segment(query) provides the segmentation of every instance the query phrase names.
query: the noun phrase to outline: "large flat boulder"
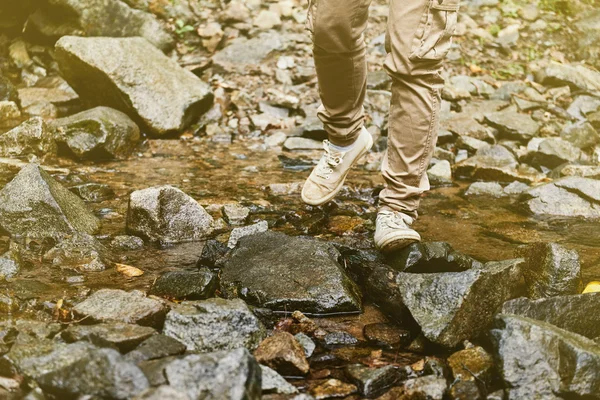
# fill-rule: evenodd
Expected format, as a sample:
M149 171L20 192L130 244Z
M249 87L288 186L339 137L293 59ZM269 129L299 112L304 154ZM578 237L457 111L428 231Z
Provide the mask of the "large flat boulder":
M399 273L396 279L397 286L403 302L421 328L425 337L435 343L448 347L454 347L467 339L476 337L488 329L498 308L506 301L517 296L522 289L521 280L523 259L517 259L497 262L489 262L480 267L461 272L419 274L411 273Z
M211 106L213 97L209 86L190 72L186 71L143 38L89 38L65 36L56 43L56 58L63 76L82 97L94 104L111 107L126 113L153 134L158 135L181 132Z
M556 327L547 323L513 315L499 315L496 326L492 333L503 379L507 388L508 400L535 399L549 399L583 398L596 399L600 398L600 345L589 339Z
M524 194L521 205L527 212L538 215L546 216L569 217L576 217L597 219L600 218L600 202L595 198L598 188L600 185L600 181L587 178L579 178L578 182L572 179L578 177L567 177L559 180L532 188Z
M27 31L37 33L54 40L66 35L85 36L126 37L143 37L155 46L163 50L167 50L173 47L174 40L151 13L133 9L124 2L119 0L49 0L41 3L41 6L28 18Z
M298 238L275 232L265 232L240 238L236 248L222 261L221 280L222 293L229 298L239 297L251 304L277 311L288 311L299 310L305 313L318 313L355 312L361 309L360 291L338 262L340 254L333 245L308 238Z
M12 235L17 236L25 236L38 239L47 237L58 238L78 232L93 234L98 230L100 225L99 221L86 207L81 199L57 182L37 164L29 164L22 169L13 180L6 185L0 192L0 226Z

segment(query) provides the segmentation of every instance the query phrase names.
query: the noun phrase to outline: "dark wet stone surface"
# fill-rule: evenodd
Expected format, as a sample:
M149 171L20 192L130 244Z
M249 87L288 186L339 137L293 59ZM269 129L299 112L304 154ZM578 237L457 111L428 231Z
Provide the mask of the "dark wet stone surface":
M61 333L61 337L69 343L85 340L99 347L113 347L122 352L126 352L132 349L145 340L156 333L155 329L132 324L127 324L119 322L114 322L105 324L89 325L71 325Z
M77 233L60 242L54 247L44 254L44 259L50 262L57 267L75 269L84 272L93 272L102 271L110 267L112 263L113 256L109 250L96 239L90 235L82 233Z
M280 233L268 232L242 238L237 246L222 263L221 278L221 287L226 297L240 297L251 304L279 311L292 310L299 310L306 313L328 313L358 311L361 306L360 296L357 287L347 276L338 260L340 254L331 244L309 239L290 237Z
M151 336L138 345L137 347L125 355L125 359L126 359L137 364L143 361L156 359L183 354L186 350L186 346L173 338L161 334L157 334Z
M422 273L447 272L458 272L465 271L474 267L480 267L482 264L472 258L453 249L449 243L443 242L426 242L413 244L402 250L387 256L386 260L390 266L399 272Z
M217 277L207 268L202 268L196 271L173 271L167 272L158 277L151 289L149 293L153 295L164 297L171 299L202 300L213 296L217 285Z
M116 196L114 192L109 186L104 184L90 183L86 183L79 185L73 186L69 188L70 190L84 200L88 202L101 202L112 199Z
M388 389L398 383L398 382L402 377L402 375L395 366L389 366L378 368L369 368L363 365L358 364L345 367L345 372L353 383L357 386L360 393L367 398L373 398L384 393Z

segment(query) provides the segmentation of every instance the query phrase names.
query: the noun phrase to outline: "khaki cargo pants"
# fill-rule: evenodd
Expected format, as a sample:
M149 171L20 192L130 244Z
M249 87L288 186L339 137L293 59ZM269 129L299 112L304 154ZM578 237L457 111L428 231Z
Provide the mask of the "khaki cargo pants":
M456 24L460 0L390 0L386 40L387 56L384 67L392 79L392 96L389 114L388 149L382 164L382 173L387 185L380 195L380 208L404 212L416 216L421 194L430 188L426 172L437 141L438 121L443 81L440 75L443 60L451 46L452 37ZM319 118L323 121L331 142L341 146L351 144L357 136L364 122L363 103L365 97L367 72L364 33L367 26L368 11L371 0L310 0L307 26L312 35L314 47L314 56L322 104L318 111Z

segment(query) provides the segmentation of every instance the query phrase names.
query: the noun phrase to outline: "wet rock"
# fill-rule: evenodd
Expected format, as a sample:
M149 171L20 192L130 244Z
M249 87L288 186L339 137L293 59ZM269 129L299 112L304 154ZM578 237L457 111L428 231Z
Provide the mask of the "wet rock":
M143 341L156 333L154 328L117 322L92 325L71 325L61 333L62 338L69 343L79 341L87 341L99 347L115 347L122 352L126 352L132 349Z
M534 300L526 298L521 298L508 301L502 305L501 314L512 314L546 322L558 327L587 337L593 339L600 336L600 316L597 312L600 301L600 293L588 293L582 294L560 296L538 299Z
M68 188L69 190L77 195L84 200L90 202L101 202L115 198L115 193L109 186L105 184L91 183L87 183Z
M382 346L392 349L402 347L410 343L411 336L410 332L390 324L384 323L375 323L371 324L365 325L363 332L366 338L375 345Z
M140 131L136 124L124 113L107 107L97 107L68 117L55 120L49 124L57 143L80 160L93 159L123 159L129 156L140 140Z
M137 250L143 248L144 244L143 240L136 236L121 235L114 237L110 244L111 248L118 250L126 251L131 250Z
M522 205L526 211L534 214L543 215L569 217L600 218L600 203L585 195L582 190L575 190L569 186L575 187L575 182L562 184L562 180L571 180L575 177L568 177L543 185L531 189L524 194L524 199ZM589 185L589 189L585 191L589 194L594 193L598 181L584 178L577 178L585 180L577 182L579 187L581 182L585 182L584 187Z
M217 277L207 268L202 268L196 271L173 271L167 272L159 276L154 283L149 293L153 295L174 299L200 300L205 299L214 295L217 284Z
M581 122L566 126L561 133L562 138L570 142L576 147L582 149L588 149L600 143L600 136L591 124L587 122Z
M480 267L483 265L471 257L454 250L451 245L446 242L424 242L410 245L400 251L388 255L386 262L396 270L400 272L422 273L443 272L456 272L465 271L474 267Z
M512 315L500 315L497 320L497 326L492 331L502 376L506 385L509 399L541 398L548 399L597 397L600 380L597 367L600 362L600 346L591 340L584 337L561 329L546 323Z
M316 345L312 339L304 333L300 332L294 336L303 349L306 357L307 358L311 357L314 352L315 348L316 350Z
M410 379L404 382L399 399L402 400L417 400L421 399L436 400L441 400L446 392L447 388L447 384L445 379L431 375Z
M217 263L217 261L227 253L228 249L227 245L216 240L208 240L204 245L200 258L197 263L198 268L203 266L213 268Z
M336 379L329 379L324 382L314 387L310 390L310 394L317 400L332 398L344 398L357 392L357 388L355 385L346 383Z
M538 71L536 75L536 80L545 85L551 85L555 86L568 85L574 89L579 89L592 94L596 95L600 94L600 73L592 70L582 65L577 65L561 64L557 62L550 62L548 65Z
M185 344L190 351L198 351L202 352L220 350L229 350L241 347L245 347L252 350L256 348L265 335L264 327L244 302L238 299L228 300L217 298L200 301L188 301L173 307L167 315L163 333Z
M73 309L76 315L82 318L89 318L89 321L108 322L122 322L154 327L161 327L165 317L166 310L164 305L159 301L145 297L144 293L137 291L128 292L117 289L102 289L97 291L85 300L77 304Z
M451 400L485 400L476 382L472 381L458 381L454 382L448 392L448 395Z
M63 268L71 268L86 272L102 271L108 268L112 263L112 256L107 248L102 245L99 241L92 236L84 233L76 233L62 241L47 252L44 256L44 260L50 262L54 265Z
M165 374L170 386L187 394L190 399L219 399L242 400L259 400L261 396L261 368L252 355L245 349L229 350L203 354L193 354L172 362L165 368Z
M251 69L257 69L265 58L269 56L272 52L283 50L285 46L284 39L275 31L262 33L254 38L248 40L242 37L235 39L226 47L213 56L213 67L216 72L222 72L231 73L236 72L242 74Z
M397 367L390 365L379 368L370 368L360 364L346 366L345 373L349 378L358 388L359 393L368 398L373 398L382 394L401 379L401 375Z
M238 204L228 204L223 206L223 212L225 219L229 224L234 225L243 225L248 217L250 210L246 207L242 206Z
M54 40L66 35L87 36L122 37L128 37L141 36L160 49L167 50L173 46L173 39L152 14L133 9L123 2L116 0L52 0L46 3L29 17L27 29Z
M19 249L15 245L11 245L8 251L0 256L0 280L11 279L15 277L19 272L21 268L22 261Z
M224 295L228 297L240 297L257 306L269 308L276 311L297 310L307 313L326 313L356 311L361 309L360 293L357 287L347 276L338 261L340 254L332 245L315 240L291 237L275 232L266 232L242 238L235 249L224 259L221 274L221 287ZM287 249L284 253L280 249Z
M354 345L358 344L358 339L352 335L346 332L342 331L338 331L332 332L326 334L323 339L323 344L328 347L343 346L347 346Z
M435 343L452 348L464 340L480 335L491 323L495 312L506 300L516 297L521 289L522 259L489 262L478 268L474 268L463 272L422 274L399 273L396 280L403 302L421 328L425 337Z
M158 359L166 357L179 355L184 353L186 350L186 346L178 341L165 335L158 334L151 336L134 349L125 355L125 359L137 364L143 361Z
M213 97L209 87L192 73L181 68L175 61L170 59L142 38L81 38L68 36L60 39L56 46L56 58L62 74L81 96L95 104L111 107L126 113L152 133L158 135L180 132L210 107ZM166 97L169 101L163 102Z
M578 253L574 250L569 250L558 244L554 243L535 243L522 250L521 254L525 257L525 264L523 272L528 289L528 297L534 299L581 293L583 289L583 284L581 276L581 270Z
M521 113L512 108L508 108L508 109L486 115L485 119L488 124L498 129L504 138L523 141L529 140L536 135L539 129L539 124L532 119L529 115Z
M192 198L177 188L170 186L160 186L131 192L127 217L127 230L132 234L143 237L151 241L160 241L170 243L197 241L204 239L212 232L212 217Z
M163 400L167 399L172 400L190 400L187 394L172 387L167 385L162 385L157 387L149 389L143 392L138 396L133 399L136 400Z
M581 150L568 141L558 138L549 138L542 141L537 148L526 155L526 161L534 166L544 166L551 169L555 168L565 163L579 160L581 156Z
M14 327L19 334L24 334L29 336L33 338L42 339L49 339L53 338L61 331L62 327L59 323L51 323L35 320L19 319L15 321L14 326L12 324L9 329Z
M476 182L471 184L465 193L466 196L481 196L502 197L506 195L503 188L499 183L495 182Z
M38 165L34 164L29 164L22 169L15 178L0 191L0 226L14 236L26 236L32 238L40 239L49 237L58 238L77 232L93 234L99 229L99 221L86 207L82 200L63 187Z
M43 119L39 117L34 117L24 122L20 125L0 136L0 155L4 157L24 157L33 155L41 157L56 154L57 149L56 144Z
M477 383L482 383L485 387L489 386L494 375L494 361L493 356L488 353L480 346L475 346L457 352L451 355L448 359L448 364L451 369L454 379L460 381L469 381Z
M239 240L244 237L258 234L264 232L268 231L268 223L265 221L261 221L251 225L250 225L233 229L230 235L227 247L231 249L235 248Z
M259 363L269 367L284 375L293 376L306 375L309 370L309 365L306 359L303 347L300 344L290 333L284 332L276 332L271 336L262 341L254 353L254 355Z
M30 358L22 361L20 366L26 375L34 379L44 391L60 398L74 397L86 395L118 399L124 399L133 397L149 387L148 381L140 369L134 365L125 361L119 353L112 349L98 348L88 343L80 342L60 347L49 354Z
M265 394L271 393L286 394L294 394L298 393L298 389L294 386L289 383L279 374L274 370L264 365L261 365L262 377L262 393Z

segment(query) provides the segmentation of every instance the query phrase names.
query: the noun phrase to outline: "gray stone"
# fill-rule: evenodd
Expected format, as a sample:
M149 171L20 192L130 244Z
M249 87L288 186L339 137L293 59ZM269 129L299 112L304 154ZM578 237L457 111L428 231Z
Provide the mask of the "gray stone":
M582 149L588 149L600 143L600 136L591 124L587 122L580 122L566 126L561 133L562 138L572 143L576 147Z
M554 181L554 184L558 187L566 189L592 202L600 203L600 180L578 177L567 177Z
M260 366L246 349L237 349L229 351L221 351L203 354L193 354L172 362L165 368L165 374L170 386L187 394L190 399L196 399L217 400L221 399L236 400L261 400L261 382L262 372Z
M521 288L522 259L490 262L479 268L474 268L463 272L422 274L399 273L396 282L403 301L413 317L420 326L426 338L435 343L448 347L453 347L465 340L480 335L491 323L495 312L505 301L518 295Z
M508 195L517 195L529 190L529 186L528 185L518 181L515 181L504 187L504 192Z
M254 352L257 361L261 364L272 368L278 372L287 376L299 376L306 375L309 370L309 365L305 356L305 353L303 348L293 335L284 331L276 331L270 336L266 338L262 341Z
M63 268L68 268L77 269L84 272L93 272L102 271L108 268L112 263L112 256L107 248L102 245L99 241L92 236L84 233L75 233L75 234L61 241L44 255L44 260L50 262L54 265Z
M494 340L501 371L508 393L508 400L528 399L598 398L600 383L600 375L598 371L600 363L600 346L591 340L579 335L561 329L547 323L513 315L499 315L496 328L491 331Z
M449 131L459 136L464 136L492 143L495 141L494 137L490 131L490 128L483 125L474 119L472 115L466 112L462 112L453 116L450 118L441 121L441 125Z
M600 98L592 96L585 95L581 95L576 97L574 101L571 103L567 109L567 112L576 119L580 121L585 120L587 115L593 113L599 109L600 109Z
M205 299L214 295L217 284L217 277L208 268L204 267L196 271L172 271L161 274L155 281L150 290L150 294L177 300L185 299L190 300L200 300Z
M2 228L14 236L25 236L38 239L49 237L58 238L78 232L93 234L99 229L99 221L86 207L82 200L68 190L63 187L38 165L34 164L29 164L22 169L13 180L0 191L0 224Z
M139 291L134 291L128 292L117 289L100 289L94 293L84 301L77 304L73 308L74 313L80 317L89 319L89 321L108 322L120 322L136 324L145 326L158 327L162 326L165 317L166 309L162 303L156 300L145 297L144 293Z
M173 338L160 334L152 335L133 350L129 352L125 355L125 359L137 364L143 361L158 359L166 357L179 355L184 353L186 350L186 346Z
M534 299L552 297L562 295L579 294L583 289L583 284L581 276L581 269L578 253L574 250L569 250L558 244L554 243L535 243L520 251L525 258L525 265L523 272L528 288L528 297Z
M592 165L579 165L571 164L561 168L560 172L561 176L575 176L598 180L600 177L600 165L596 166Z
M311 357L314 352L316 348L316 344L314 342L310 337L303 333L299 333L295 335L294 336L298 342L303 347L305 354L307 358Z
M222 263L221 278L221 288L225 297L240 297L254 305L278 311L286 311L299 310L306 313L329 313L359 311L361 307L360 291L345 273L338 261L340 253L330 244L310 239L289 237L281 233L266 232L242 238L235 249L226 256Z
M140 131L136 124L124 113L107 107L97 107L68 117L52 121L49 125L58 144L65 148L78 159L123 159L129 156L140 140Z
M466 196L483 196L502 197L506 195L503 188L499 183L495 182L476 182L471 184L465 193Z
M528 163L534 166L544 166L551 169L555 168L565 163L579 160L581 156L581 150L566 140L559 138L547 138L539 144L538 149L527 154L526 159Z
M600 95L600 73L590 69L582 65L577 65L561 64L557 62L550 62L548 65L538 71L536 75L536 80L545 85L551 85L555 86L568 85L572 88L582 90L597 96Z
M127 229L129 233L146 238L151 241L162 241L168 243L176 243L202 240L212 233L213 218L192 198L177 188L170 186L160 186L131 192L127 217Z
M261 323L244 302L238 299L228 300L217 298L200 301L187 301L173 307L167 315L163 333L185 344L190 351L198 351L203 352L221 350L229 350L241 347L245 347L254 350L265 336L265 330Z
M442 400L447 388L447 381L443 378L432 375L425 376L411 379L404 382L402 388L403 390L401 399L412 400L422 399L433 400Z
M261 365L262 375L262 393L265 394L275 393L280 394L294 394L298 393L298 389L294 386L289 383L278 373L274 370L265 365Z
M533 300L526 298L521 298L508 301L502 305L501 314L512 314L546 322L558 327L587 337L593 339L600 336L600 313L597 312L600 306L600 293L587 293L583 294L568 295L545 298Z
M79 341L87 341L99 347L116 347L119 351L124 352L131 350L140 343L151 336L156 334L156 330L150 327L146 327L133 324L127 324L120 322L113 322L104 324L90 325L71 325L61 333L62 338L69 343Z
M134 400L191 400L187 394L172 387L167 385L162 385L157 387L148 389L143 392L139 395L134 398Z
M173 47L174 42L172 38L152 14L130 8L127 4L118 0L50 0L42 5L38 10L31 15L28 21L27 29L41 34L55 40L67 35L82 36L127 37L141 36L160 49L167 50Z
M133 397L148 388L149 384L141 370L133 364L126 362L118 352L112 349L97 348L88 343L80 342L60 347L48 354L29 358L21 361L20 368L25 374L33 379L44 391L60 398L77 397L83 395L96 396L102 398L125 399Z
M468 256L453 249L451 245L446 242L424 242L412 244L397 252L391 254L386 257L386 261L391 267L400 272L421 273L452 272L459 272L481 267L483 264Z
M400 380L402 376L397 367L390 365L379 368L370 368L360 364L354 364L346 367L345 372L351 382L355 384L362 395L368 398L374 398L382 394L391 387L395 385Z
M240 239L246 236L254 235L260 233L268 231L268 225L267 221L260 221L252 225L232 229L228 242L227 247L233 249L237 244Z
M223 213L226 220L229 224L234 225L241 225L245 222L248 217L250 210L246 207L242 206L238 204L227 204L223 206Z
M452 170L450 162L446 160L441 160L435 164L435 165L428 169L427 173L429 180L432 185L437 185L452 184Z
M540 215L567 217L600 218L600 205L589 201L581 197L576 193L558 186L554 182L535 187L524 194L525 198L521 205L527 211L533 214Z
M11 279L15 277L19 272L21 268L22 261L19 249L15 244L11 244L9 250L5 253L0 256L0 280L7 279Z
M324 345L328 347L345 346L357 345L359 342L357 338L351 334L347 332L343 331L336 331L327 333L324 337L322 341Z
M4 157L24 157L32 155L40 157L55 155L57 150L56 144L43 119L39 117L34 117L24 122L20 125L0 136L0 155Z
M289 137L283 144L284 149L289 150L322 150L323 146L322 142L315 140L307 138L299 137Z
M285 49L284 39L275 31L261 33L261 34L254 38L248 40L242 37L235 39L226 47L213 56L213 68L218 72L234 73L232 72L245 73L251 69L257 69L268 56L273 52Z
M143 240L137 236L121 235L113 238L110 244L111 248L124 251L137 250L143 248L144 244Z
M93 183L86 183L84 184L78 185L70 187L69 190L77 195L81 198L86 201L95 203L104 201L114 199L115 195L114 191L109 186L105 184Z
M512 108L510 108L505 110L489 114L485 116L486 122L492 126L498 129L503 137L510 139L525 141L530 139L536 135L539 129L539 124L536 122L527 114L520 113Z
M56 58L62 74L65 78L82 97L95 104L111 107L130 115L140 125L147 128L152 134L163 135L182 131L211 106L213 97L208 85L167 57L143 38L84 38L68 36L60 39L56 45Z

